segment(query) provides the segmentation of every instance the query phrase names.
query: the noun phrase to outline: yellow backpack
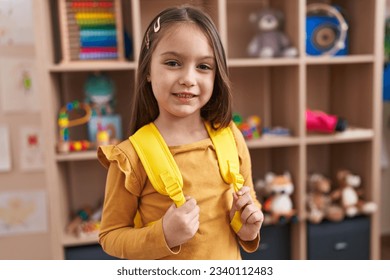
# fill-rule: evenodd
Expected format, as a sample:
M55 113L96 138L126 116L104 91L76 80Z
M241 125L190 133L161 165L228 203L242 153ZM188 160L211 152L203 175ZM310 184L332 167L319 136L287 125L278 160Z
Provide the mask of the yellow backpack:
M167 145L154 123L149 123L141 128L129 138L139 157L143 165L148 177L156 191L163 195L167 195L172 199L178 208L185 203L185 198L183 192L183 179L179 169ZM243 176L239 173L239 159L235 140L232 132L229 127L217 130L212 129L210 125L206 122L206 127L209 135L215 147L220 169L221 176L226 183L233 185L234 190L237 191L241 188L244 182ZM240 218L240 214L237 210L231 223L233 230L237 233L240 229L242 225Z

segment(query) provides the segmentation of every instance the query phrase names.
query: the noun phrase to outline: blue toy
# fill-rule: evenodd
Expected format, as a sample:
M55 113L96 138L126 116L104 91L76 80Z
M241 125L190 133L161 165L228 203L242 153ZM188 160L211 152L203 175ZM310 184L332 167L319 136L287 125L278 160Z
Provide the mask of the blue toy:
M307 9L306 24L306 53L313 56L320 55L348 55L348 50L349 39L348 36L348 26L343 16L337 8L326 4L317 3L308 5Z

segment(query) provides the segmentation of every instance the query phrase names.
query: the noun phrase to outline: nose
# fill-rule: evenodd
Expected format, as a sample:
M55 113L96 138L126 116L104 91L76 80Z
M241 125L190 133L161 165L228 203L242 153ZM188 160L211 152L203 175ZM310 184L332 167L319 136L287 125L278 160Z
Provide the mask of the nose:
M179 80L180 85L183 85L187 87L191 87L196 85L196 69L195 69L188 67L189 68L184 68L181 73L181 76Z

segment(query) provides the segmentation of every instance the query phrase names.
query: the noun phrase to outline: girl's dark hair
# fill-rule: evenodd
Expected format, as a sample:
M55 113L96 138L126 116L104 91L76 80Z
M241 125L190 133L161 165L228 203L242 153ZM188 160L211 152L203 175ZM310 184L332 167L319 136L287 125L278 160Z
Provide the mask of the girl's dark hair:
M205 33L213 49L216 62L216 73L213 91L212 95L209 101L201 110L201 117L212 125L215 129L228 126L232 119L232 97L225 52L217 30L211 18L204 12L198 8L186 5L186 6L175 7L166 9L159 13L150 23L144 35L140 52L139 59L135 93L132 105L132 113L130 125L130 136L143 126L155 120L159 114L159 110L157 102L152 91L151 83L146 80L149 74L152 55L158 43L164 35L168 26L179 23L186 22L193 22ZM160 29L158 32L154 32L154 26L157 22L159 17Z

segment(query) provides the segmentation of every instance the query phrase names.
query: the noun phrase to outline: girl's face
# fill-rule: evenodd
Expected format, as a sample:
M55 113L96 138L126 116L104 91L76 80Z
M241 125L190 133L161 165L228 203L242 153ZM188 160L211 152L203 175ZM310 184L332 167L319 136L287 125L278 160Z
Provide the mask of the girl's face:
M155 49L151 59L150 74L148 78L151 82L153 92L158 104L160 113L159 118L163 118L170 119L174 118L199 117L201 108L208 102L212 95L214 84L216 63L212 47L211 47L207 38L201 30L194 23L181 23L168 27Z

